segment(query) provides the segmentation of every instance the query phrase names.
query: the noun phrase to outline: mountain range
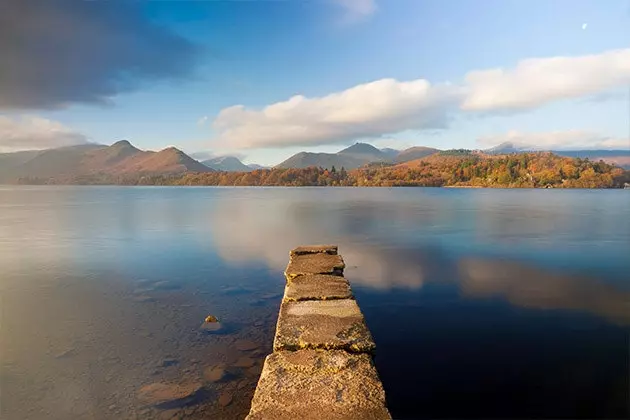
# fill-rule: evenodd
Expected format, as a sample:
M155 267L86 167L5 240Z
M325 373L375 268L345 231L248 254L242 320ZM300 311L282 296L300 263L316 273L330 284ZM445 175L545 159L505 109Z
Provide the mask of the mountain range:
M237 157L229 156L217 157L200 162L192 158L177 148L171 147L157 152L140 150L126 140L121 140L109 146L94 144L88 144L37 151L25 151L10 153L0 153L0 183L13 183L17 182L34 183L67 183L100 182L119 183L127 179L158 175L176 176L184 173L222 171L229 172L246 172L265 168L256 164L245 165ZM369 164L385 166L413 161L443 152L434 148L418 146L400 151L392 148L380 149L365 143L357 143L336 153L321 153L299 152L276 166L276 168L305 168L311 166L352 170ZM557 155L571 157L587 158L594 161L602 160L630 170L630 150L573 150L571 151L552 151ZM501 155L527 151L511 143L504 143L490 149L476 152L488 155Z
M321 153L301 152L289 158L276 166L278 168L303 168L311 166L315 166L330 169L334 166L339 169L343 167L348 170L358 168L369 163L400 163L424 157L440 151L440 150L426 147L414 147L401 151L389 148L383 149L379 149L371 145L364 143L357 143L336 153Z
M109 179L115 178L136 177L146 175L158 175L178 174L189 172L208 172L213 170L191 158L179 149L172 147L156 152L139 150L125 140L121 140L109 146L93 144L78 145L46 150L21 152L0 154L0 182L16 182L20 181L45 182L51 181L56 183L75 182L82 179L99 177Z

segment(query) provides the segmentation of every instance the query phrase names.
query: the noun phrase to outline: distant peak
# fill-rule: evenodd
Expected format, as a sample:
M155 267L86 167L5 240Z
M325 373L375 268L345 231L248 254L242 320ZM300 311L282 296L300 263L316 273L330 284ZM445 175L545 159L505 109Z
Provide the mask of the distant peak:
M347 152L356 153L372 153L376 152L377 153L381 152L380 150L370 144L357 142L353 145L347 148L340 151L339 153L349 153Z
M487 153L501 154L504 153L513 153L518 152L525 149L519 145L518 145L513 142L508 141L486 150Z
M129 141L127 140L120 140L111 145L111 147L133 147Z
M230 156L220 156L213 159L210 159L210 161L213 161L218 163L225 162L236 162L241 163L240 159L236 158L238 157Z

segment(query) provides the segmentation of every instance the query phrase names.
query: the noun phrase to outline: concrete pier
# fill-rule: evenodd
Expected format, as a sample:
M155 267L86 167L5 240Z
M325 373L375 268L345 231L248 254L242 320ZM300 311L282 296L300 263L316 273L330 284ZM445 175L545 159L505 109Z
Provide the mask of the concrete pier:
M290 260L285 273L286 285L278 319L272 354L266 358L247 420L323 419L366 420L392 419L385 404L385 393L372 360L375 345L359 307L354 299L349 283L343 276L345 265L335 246L318 245L298 247L290 252Z

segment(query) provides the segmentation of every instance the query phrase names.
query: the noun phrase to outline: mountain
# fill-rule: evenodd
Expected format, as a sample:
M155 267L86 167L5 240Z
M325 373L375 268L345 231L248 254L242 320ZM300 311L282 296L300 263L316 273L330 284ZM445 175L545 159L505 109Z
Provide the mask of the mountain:
M10 181L22 178L36 178L40 179L51 178L77 171L80 169L80 163L83 157L93 151L105 148L106 146L94 144L86 144L84 145L68 146L59 148L44 150L40 151L29 159L14 167L7 171L0 173L0 181Z
M11 153L0 153L0 180L4 175L8 174L16 168L37 156L42 151L36 150L32 151L23 151Z
M496 155L518 153L524 151L524 147L517 147L514 143L510 142L504 142L496 146L483 151L487 154Z
M337 168L353 169L361 166L366 162L362 159L356 158L352 156L346 156L338 154L326 153L321 153L301 152L296 154L274 167L277 168L305 168L313 166L331 169L333 165Z
M354 158L358 160L363 160L364 163L378 161L386 161L388 157L387 154L373 146L365 143L356 143L349 147L338 152L337 155L347 156Z
M412 147L399 152L394 158L394 162L398 163L402 163L422 158L436 153L440 151L439 149L421 146Z
M237 172L247 172L253 169L242 163L238 158L231 156L222 156L202 161L202 163L210 168L218 171Z
M358 168L369 162L384 161L389 161L388 154L371 145L363 143L357 143L336 153L321 153L301 152L294 155L276 166L276 168L304 168L313 166L331 169L334 165L337 169L344 168L348 170Z
M209 172L213 170L193 159L180 150L174 147L170 147L159 152L141 151L132 155L115 166L113 169L113 174L174 174L188 172Z
M136 148L124 139L109 146L90 144L52 149L29 153L22 152L0 155L1 162L10 161L15 163L9 167L3 165L0 174L0 182L34 182L69 183L81 180L87 180L91 182L97 182L101 180L105 182L117 177L137 177L145 175L161 175L178 174L188 172L207 172L212 170L174 147L165 149L159 152L145 151Z

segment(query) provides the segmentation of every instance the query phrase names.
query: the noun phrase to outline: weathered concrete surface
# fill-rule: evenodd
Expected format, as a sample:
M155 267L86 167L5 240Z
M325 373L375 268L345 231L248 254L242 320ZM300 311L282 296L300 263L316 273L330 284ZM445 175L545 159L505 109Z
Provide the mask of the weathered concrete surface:
M286 351L275 352L266 358L262 373L252 403L252 408L246 420L324 419L331 420L371 420L392 419L385 405L385 394L370 356L366 354L352 354L342 351L299 350L294 352Z
M317 349L338 349L353 352L373 352L375 348L374 342L365 322L362 314L355 300L351 299L335 300L286 302L281 305L274 342L274 351L285 350L297 350L306 348Z
M325 253L316 253L312 254L293 255L290 259L290 261L285 271L286 278L289 279L302 275L315 274L328 274L341 276L345 267L345 264L341 256L337 255L332 255Z
M372 360L375 344L347 281L343 276L344 262L334 245L301 246L290 252L290 261L285 272L286 285L278 319L274 341L274 352L266 358L247 420L285 420L294 419L371 420L392 419L386 407L385 394Z
M294 249L290 251L290 256L320 253L324 253L332 255L337 255L338 251L338 247L335 245L313 245L309 246L301 246Z
M320 300L341 299L349 299L353 297L348 281L344 278L340 276L326 275L317 274L315 275L303 275L288 280L285 288L284 301Z

